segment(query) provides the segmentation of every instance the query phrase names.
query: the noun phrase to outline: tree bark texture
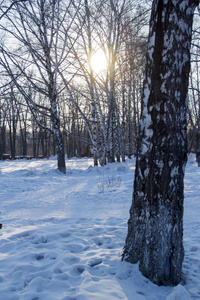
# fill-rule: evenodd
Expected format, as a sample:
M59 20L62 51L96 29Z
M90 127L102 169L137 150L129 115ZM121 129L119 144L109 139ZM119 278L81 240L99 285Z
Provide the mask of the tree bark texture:
M132 263L139 262L139 267L144 276L159 285L179 284L182 274L182 264L184 256L183 241L183 211L184 189L184 171L187 158L187 138L186 134L187 118L188 80L190 68L190 51L193 15L199 1L181 0L157 0L153 2L151 18L144 81L141 119L140 124L140 137L138 146L132 205L130 211L130 218L128 222L128 233L122 259Z

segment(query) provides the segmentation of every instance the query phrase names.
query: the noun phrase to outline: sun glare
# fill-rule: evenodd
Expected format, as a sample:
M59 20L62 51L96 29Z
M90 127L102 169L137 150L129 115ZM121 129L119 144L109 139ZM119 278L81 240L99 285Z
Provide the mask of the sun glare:
M95 54L93 54L91 61L92 68L94 72L94 73L98 74L104 71L106 71L107 67L107 61L105 56L102 50L98 50Z

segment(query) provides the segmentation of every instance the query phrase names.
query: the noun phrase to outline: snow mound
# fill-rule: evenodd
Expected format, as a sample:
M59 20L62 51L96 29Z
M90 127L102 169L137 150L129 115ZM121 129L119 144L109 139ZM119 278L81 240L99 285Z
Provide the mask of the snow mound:
M179 285L175 287L170 295L167 296L166 300L190 300L191 298L189 293L180 283Z

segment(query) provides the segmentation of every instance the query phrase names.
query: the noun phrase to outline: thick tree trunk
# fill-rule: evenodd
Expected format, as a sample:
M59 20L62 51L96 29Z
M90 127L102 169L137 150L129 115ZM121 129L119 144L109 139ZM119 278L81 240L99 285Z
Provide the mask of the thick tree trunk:
M58 117L56 117L57 115L56 109L54 109L54 114L52 114L52 120L54 136L55 141L56 145L57 161L58 170L62 172L62 173L66 173L65 157L63 141L62 137L62 133L60 129L60 121Z
M183 235L183 226L184 170L187 158L187 142L186 135L187 113L187 101L188 81L190 65L190 51L192 24L194 10L199 2L187 0L181 1L157 0L153 2L148 45L147 57L144 81L144 86L142 108L142 115L140 125L140 138L137 156L133 198L128 225L128 232L123 257L126 261L134 263L139 262L139 267L142 273L156 284L177 284L181 281L182 264L184 256L184 252L182 239Z
M51 100L51 116L52 124L56 146L57 158L57 162L58 170L62 172L62 173L66 173L65 157L63 140L62 137L62 133L60 127L60 121L57 110L56 102L55 98L52 102Z
M63 145L62 134L59 128L55 128L54 131L54 132L56 143L57 160L58 170L62 172L62 173L66 173L65 158L64 147Z

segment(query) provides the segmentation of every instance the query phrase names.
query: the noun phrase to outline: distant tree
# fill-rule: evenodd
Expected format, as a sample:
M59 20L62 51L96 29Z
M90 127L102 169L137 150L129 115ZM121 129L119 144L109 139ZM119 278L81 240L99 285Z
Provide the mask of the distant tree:
M5 153L6 145L6 127L7 109L7 104L5 100L6 99L3 99L2 95L4 91L4 89L0 95L0 159L3 160L3 154Z
M199 4L199 0L154 0L152 6L144 82L140 128L140 137L137 156L133 197L128 224L128 232L123 255L123 259L132 263L139 262L139 267L143 275L159 285L179 284L182 274L182 264L184 256L183 241L183 226L184 172L187 159L187 116L188 86L190 66L190 51L194 10Z
M190 84L189 89L190 87L189 98L189 123L191 126L193 134L192 139L194 146L196 154L196 160L198 164L199 168L200 166L200 73L199 75L200 69L200 26L198 21L194 23L193 34L192 44L191 55L191 65L190 80ZM199 12L194 16L199 19Z
M8 105L7 122L9 130L9 137L11 154L11 158L14 159L15 159L16 153L16 142L17 130L19 119L19 104L18 104L14 90L14 86L12 84L10 90L5 100L8 101Z
M96 107L95 96L95 89L94 74L92 66L93 43L94 39L93 34L95 20L96 8L94 10L94 3L91 4L89 0L84 0L84 4L78 14L78 27L79 33L78 44L82 46L77 47L77 44L74 44L74 40L71 38L71 47L75 62L74 66L77 73L77 77L81 75L81 81L85 81L85 84L80 85L80 87L72 85L70 90L69 85L66 84L71 101L75 109L79 114L82 118L84 122L89 134L92 147L93 157L95 166L99 165L98 164L98 158L97 135ZM76 100L78 91L85 103L82 107L78 105ZM85 112L85 106L89 109ZM74 96L73 89L76 91ZM90 112L89 117L88 119L88 115L89 110ZM73 125L73 131L75 129Z
M20 104L19 107L19 119L20 137L21 145L22 151L21 151L23 156L26 157L27 155L28 145L27 145L28 127L28 117L29 111L27 106ZM23 96L21 95L20 95L21 97Z
M68 58L70 50L67 46L67 40L70 35L75 39L77 35L72 29L72 24L80 5L80 0L74 1L71 0L64 2L60 0L54 1L34 1L29 0L25 1L17 1L9 12L5 15L6 25L2 22L0 26L1 31L4 35L3 44L1 47L1 58L0 62L12 79L19 91L24 96L32 114L36 109L39 113L38 116L44 115L51 120L52 126L52 130L56 144L58 168L61 172L66 173L64 146L63 145L62 128L60 120L59 94L63 87L60 83L60 73L65 71L65 77L67 77L66 71L69 65ZM26 87L23 83L28 81L32 89L43 97L43 104L36 101L42 97L30 98ZM43 124L39 124L39 119L34 120L45 129ZM13 48L8 47L13 40ZM18 75L13 70L14 65Z
M190 92L189 113L189 124L190 122L192 128L193 134L191 142L194 146L196 154L196 160L198 164L199 168L200 166L200 80L199 76L200 66L198 61L196 61L195 66L193 63L193 72L191 72L190 81ZM193 143L192 142L193 140L195 142Z

